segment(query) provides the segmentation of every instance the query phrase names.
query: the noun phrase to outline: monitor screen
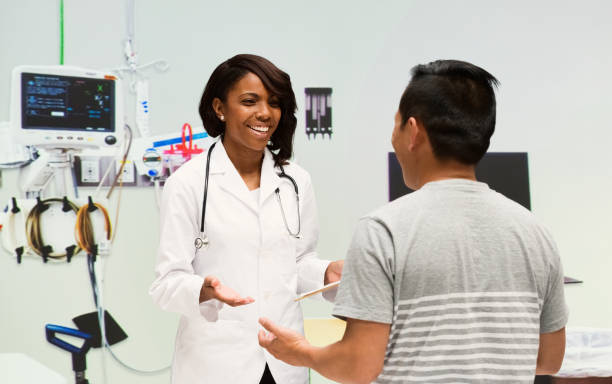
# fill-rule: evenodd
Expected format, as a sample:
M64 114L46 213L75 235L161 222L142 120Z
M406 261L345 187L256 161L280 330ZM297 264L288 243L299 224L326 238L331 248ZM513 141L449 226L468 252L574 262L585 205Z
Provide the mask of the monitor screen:
M122 89L121 80L113 74L89 69L67 66L44 66L23 65L14 68L12 73L11 106L11 124L16 142L23 145L56 149L106 148L110 149L119 148L123 137L124 123Z
M114 109L114 94L115 81L108 79L92 78L23 72L21 76L21 101L22 129L67 130L109 132L115 132Z
M477 180L487 183L490 188L500 193L522 205L527 209L531 209L530 200L529 178L528 165L528 154L525 152L490 152L485 154L476 167L476 176ZM389 188L389 202L412 191L412 190L404 185L401 168L394 153L390 152L388 156Z

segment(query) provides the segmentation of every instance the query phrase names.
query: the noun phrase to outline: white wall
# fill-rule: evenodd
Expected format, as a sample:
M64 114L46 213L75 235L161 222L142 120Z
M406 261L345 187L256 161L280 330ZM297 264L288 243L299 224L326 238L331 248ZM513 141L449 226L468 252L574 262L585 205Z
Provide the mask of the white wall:
M612 53L611 3L606 1L399 1L372 2L356 1L264 2L230 1L222 2L141 0L136 3L136 44L141 63L160 58L167 59L172 68L164 74L151 74L152 129L154 133L178 132L183 122L198 124L197 105L206 80L216 64L237 53L248 52L266 56L291 75L300 107L294 158L311 172L317 193L321 223L320 255L325 258L343 258L356 218L387 201L387 160L394 112L413 65L441 58L465 59L486 68L502 82L498 95L498 123L491 151L528 151L533 211L556 237L567 275L583 279L585 284L565 288L571 309L570 325L612 327L612 307L607 303L610 290L612 205L608 196L612 185L609 123ZM114 348L126 361L145 369L169 363L177 318L154 307L146 292L152 279L158 226L152 190L125 189L122 194L118 236L106 272L106 305L130 336ZM82 257L68 265L44 265L32 259L19 266L6 254L0 260L0 352L24 352L70 378L70 357L45 342L42 329L46 322L69 325L72 317L94 309ZM18 64L58 64L58 2L38 0L3 1L0 14L0 121L8 119L9 71ZM124 1L65 0L65 63L105 69L123 66L122 43L125 33ZM303 88L311 86L333 86L333 140L307 140L304 133ZM107 358L109 382L166 383L169 376L142 376L129 373ZM103 383L99 350L88 354L88 375L93 383ZM0 202L16 194L17 172L4 170ZM332 307L323 303L310 302L305 305L306 316L328 316ZM316 374L312 382L324 382Z

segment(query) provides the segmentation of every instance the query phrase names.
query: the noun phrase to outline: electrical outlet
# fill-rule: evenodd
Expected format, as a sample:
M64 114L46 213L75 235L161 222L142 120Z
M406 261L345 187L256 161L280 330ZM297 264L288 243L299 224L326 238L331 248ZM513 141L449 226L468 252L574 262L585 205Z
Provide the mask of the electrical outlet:
M86 159L88 160L82 159L81 162L81 182L88 183L99 183L100 179L100 169L99 158L95 158L93 159Z
M131 160L127 160L126 159L125 164L121 178L123 183L134 183L136 182L135 175L135 170L133 162ZM122 161L120 160L116 160L115 167L117 173L121 167Z

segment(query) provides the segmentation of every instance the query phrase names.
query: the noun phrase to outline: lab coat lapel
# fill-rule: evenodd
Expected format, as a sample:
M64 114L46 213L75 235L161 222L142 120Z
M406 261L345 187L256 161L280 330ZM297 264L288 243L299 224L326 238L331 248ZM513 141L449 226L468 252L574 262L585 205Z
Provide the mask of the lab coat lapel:
M275 167L274 159L271 151L266 147L262 168L261 178L260 183L260 206L265 202L268 197L273 194L276 189L280 186L281 180L277 173L278 170Z
M229 158L225 150L222 142L218 141L211 155L210 173L212 178L214 174L215 180L221 189L234 196L257 214L258 208L247 186Z

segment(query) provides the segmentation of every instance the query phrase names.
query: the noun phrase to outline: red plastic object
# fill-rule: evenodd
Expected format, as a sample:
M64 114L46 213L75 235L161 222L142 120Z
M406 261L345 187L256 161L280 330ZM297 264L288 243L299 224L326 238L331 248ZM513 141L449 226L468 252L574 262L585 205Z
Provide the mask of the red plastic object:
M185 123L182 128L182 144L172 145L170 149L164 151L164 154L178 154L182 155L185 160L191 159L192 155L199 154L205 151L201 148L198 148L196 143L194 146L192 138L193 137L192 128L189 123ZM186 145L187 140L186 136L186 132L187 128L189 132L189 146Z

